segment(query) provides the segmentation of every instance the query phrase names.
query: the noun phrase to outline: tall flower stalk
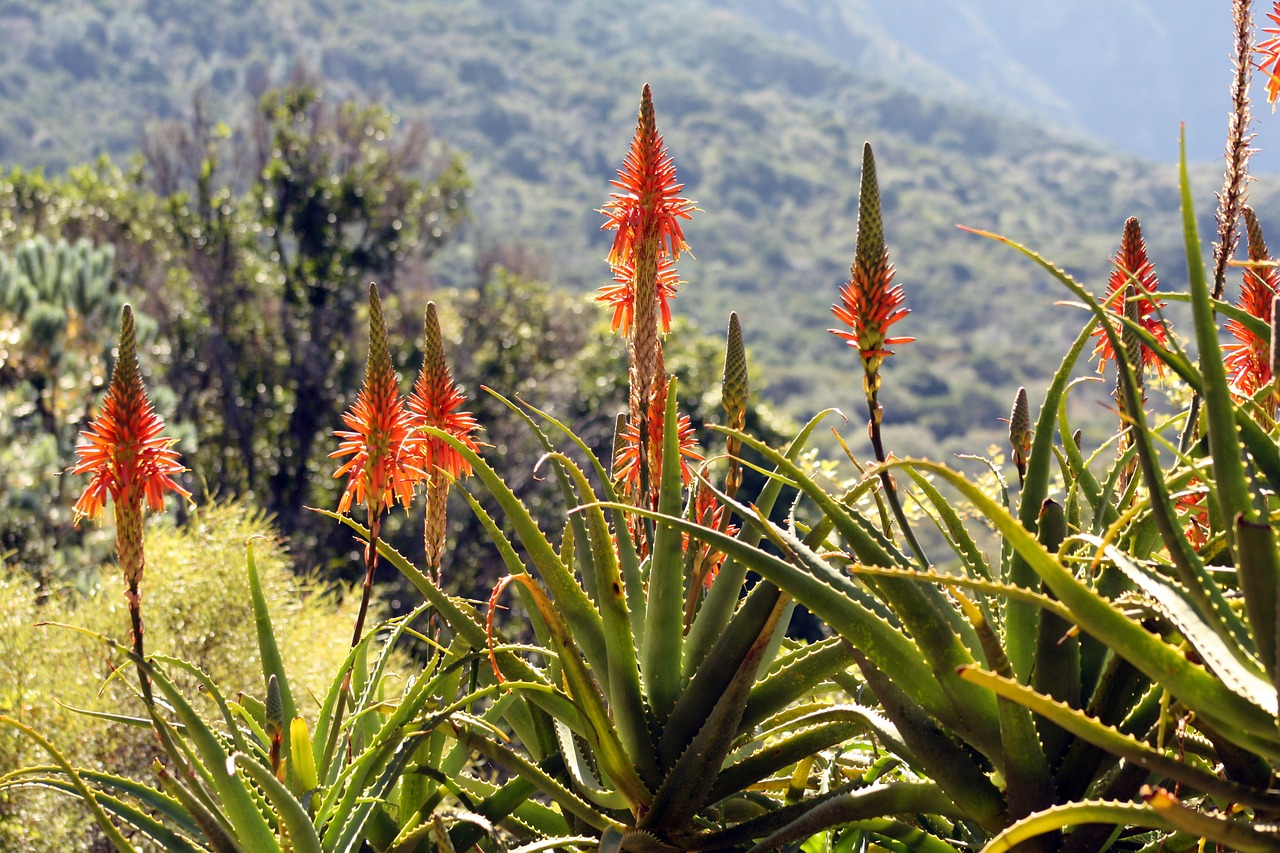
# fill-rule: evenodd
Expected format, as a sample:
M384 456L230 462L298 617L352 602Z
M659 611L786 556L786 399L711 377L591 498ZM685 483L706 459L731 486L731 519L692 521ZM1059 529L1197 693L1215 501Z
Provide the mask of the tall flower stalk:
M631 495L638 504L656 492L655 460L660 454L660 431L653 419L654 401L666 384L658 317L669 323L668 299L673 296L678 279L673 264L688 247L680 223L694 211L694 203L680 195L684 185L677 183L675 165L657 129L650 86L644 85L635 134L617 179L611 182L617 189L601 211L607 218L601 229L616 231L608 258L616 284L604 290L598 298L615 307L614 326L627 335L630 385L629 424L635 430L636 464L639 486Z
M470 449L477 450L473 435L479 425L471 414L460 410L466 399L453 379L444 354L443 341L435 304L429 301L424 316L424 352L423 363L408 401L408 408L417 430L427 427L439 429L462 441ZM425 473L427 500L424 525L424 548L429 574L438 583L440 579L440 568L446 545L446 513L448 490L453 480L471 473L470 465L440 437L423 435L417 445L418 467Z
M145 570L143 527L146 511L163 512L165 492L172 491L187 499L191 495L172 478L185 470L173 446L176 440L163 436L164 424L150 403L140 373L136 348L136 326L131 306L123 306L118 355L102 410L82 434L72 474L89 474L91 479L74 508L77 523L83 518L98 519L109 499L114 507L119 562L126 585L125 594L131 622L133 649L137 657L142 690L149 705L151 698L150 682L143 668L144 652L140 586Z
M417 449L420 443L414 421L399 390L397 376L392 367L384 318L376 286L371 283L369 291L370 337L365 377L355 403L342 417L348 429L334 433L342 442L330 458L350 457L334 474L335 478L347 476L347 483L339 505L339 512L347 513L353 503L363 503L366 508L370 534L365 550L366 567L360 607L353 633L352 646L358 644L361 638L378 561L377 547L383 514L398 500L406 509L412 501L415 484L423 478Z
M832 307L833 314L850 329L829 329L858 351L863 370L863 385L869 417L868 433L876 459L882 463L887 461L881 430L883 411L877 399L881 384L880 368L885 358L894 353L887 347L912 342L914 337L888 337L888 329L910 312L904 307L905 295L901 286L893 283L895 271L889 260L885 239L874 157L870 144L864 144L855 258L850 271L850 279L840 288L840 302ZM880 476L885 495L903 532L923 568L928 568L928 560L907 521L893 479L886 470Z

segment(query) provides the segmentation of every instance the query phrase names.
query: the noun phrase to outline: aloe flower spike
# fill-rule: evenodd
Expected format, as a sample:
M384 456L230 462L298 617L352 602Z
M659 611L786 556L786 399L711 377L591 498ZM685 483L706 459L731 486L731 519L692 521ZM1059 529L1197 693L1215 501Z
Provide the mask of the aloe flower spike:
M1019 387L1009 420L1009 438L1012 448L1013 460L1018 471L1020 486L1024 483L1032 442L1032 430L1027 393L1025 387Z
M139 661L139 672L145 699L150 700L150 682L140 665L144 656L140 585L145 569L143 526L145 511L164 511L164 492L171 491L189 499L190 495L172 477L186 470L179 462L174 439L163 436L164 425L147 398L137 359L135 319L130 305L123 306L118 355L102 410L76 446L77 463L72 470L72 474L90 473L91 479L75 506L75 518L99 518L108 498L114 505L119 563L126 583L126 598L131 618L133 647Z
M459 410L467 400L453 379L444 353L443 340L435 303L429 301L424 314L424 360L407 404L417 430L427 427L443 430L474 450L478 449L473 434L480 427L471 414ZM441 438L427 435L422 437L418 447L419 463L427 482L427 505L424 524L424 546L427 563L435 580L439 581L439 570L445 548L447 494L452 480L471 474L470 464Z

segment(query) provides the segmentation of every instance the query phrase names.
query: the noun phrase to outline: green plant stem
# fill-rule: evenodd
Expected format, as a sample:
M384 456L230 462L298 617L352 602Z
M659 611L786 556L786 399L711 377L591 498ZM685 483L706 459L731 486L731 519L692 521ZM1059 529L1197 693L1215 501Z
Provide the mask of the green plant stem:
M889 505L922 570L928 571L930 563L906 517L897 491L896 484L888 470L882 467L879 476ZM869 414L869 436L877 461L883 465L887 460L882 440L881 421L883 410L878 404L876 391L870 390L867 395L867 402Z

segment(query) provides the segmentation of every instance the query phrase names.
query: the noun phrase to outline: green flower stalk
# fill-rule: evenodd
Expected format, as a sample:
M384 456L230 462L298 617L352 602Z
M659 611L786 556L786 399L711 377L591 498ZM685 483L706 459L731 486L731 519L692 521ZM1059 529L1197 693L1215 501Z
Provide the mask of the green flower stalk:
M164 425L147 398L137 359L135 319L130 305L123 306L118 356L102 409L87 431L82 432L73 474L90 473L91 479L75 506L76 520L99 517L108 499L113 502L117 533L117 551L126 586L126 598L131 619L133 648L138 658L140 679L145 698L150 702L150 683L140 663L144 659L140 585L145 569L143 526L146 511L164 511L164 494L170 490L188 499L191 495L172 478L186 469L179 463L174 439L163 436Z
M869 416L868 432L876 459L883 464L888 458L884 450L881 428L883 412L877 398L881 383L880 368L885 358L894 353L887 347L914 341L913 337L888 337L888 329L911 312L903 306L905 295L901 286L893 283L895 271L889 260L885 239L874 157L870 144L864 143L863 166L859 197L859 209L855 256L849 279L840 289L841 302L832 307L832 313L850 329L829 329L858 351L863 369L863 384ZM924 569L928 567L928 560L910 528L898 497L895 483L887 471L882 471L880 477L885 494L904 534Z

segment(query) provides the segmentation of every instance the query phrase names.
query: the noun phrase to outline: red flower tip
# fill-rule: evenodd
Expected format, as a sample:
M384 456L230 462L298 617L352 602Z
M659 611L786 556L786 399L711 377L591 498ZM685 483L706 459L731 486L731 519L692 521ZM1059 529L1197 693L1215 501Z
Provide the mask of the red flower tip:
M1258 45L1254 50L1261 58L1257 66L1267 77L1266 88L1268 102L1274 107L1280 95L1280 2L1275 2L1272 11L1267 16L1276 27L1263 27L1261 32L1273 36Z
M1137 293L1137 313L1139 322L1162 346L1167 345L1168 331L1158 312L1167 303L1153 298L1159 288L1153 264L1149 260L1138 220L1132 216L1125 223L1121 246L1113 260L1114 269L1109 279L1105 305L1119 316L1124 316L1124 295L1128 285L1133 284ZM1098 372L1103 372L1108 361L1116 357L1112 345L1104 330L1098 329L1092 334L1099 339L1092 354L1099 357ZM1164 364L1152 349L1142 344L1142 368L1154 367L1160 376L1164 376Z
M614 332L621 330L623 337L629 337L635 314L635 304L636 290L634 278L634 265L628 261L613 268L614 284L601 288L595 300L613 308L611 327ZM681 280L672 260L665 256L659 259L657 277L657 295L663 333L670 331L671 315L669 300L675 297Z
M452 377L444 353L442 336L434 302L429 302L424 319L424 360L408 402L408 408L413 418L414 428L430 427L442 430L460 441L471 450L477 450L477 445L472 435L480 426L470 413L458 411L467 400ZM438 468L453 478L470 475L471 467L462 456L442 439L434 436L423 436L417 447L420 468L429 474Z
M164 511L164 492L171 491L188 498L190 494L173 480L173 475L188 470L179 463L174 439L162 436L164 425L149 401L141 377L137 358L135 321L131 307L126 305L123 310L118 356L109 388L100 413L87 430L80 433L81 441L76 447L77 463L72 470L73 474L90 473L91 480L73 508L76 522L85 517L97 519L109 498L134 510L140 510L144 501L151 511Z
M646 83L643 90L636 131L617 180L611 182L620 192L611 193L610 200L601 211L607 218L601 229L617 231L608 259L614 268L633 260L638 246L650 240L656 242L657 255L675 259L688 248L680 223L680 219L689 219L695 207L692 201L679 195L684 185L677 182L674 163L657 130L650 89Z
M369 301L370 319L370 344L364 381L354 404L342 417L348 429L334 432L342 443L330 458L350 457L334 474L334 478L349 477L339 504L339 512L346 513L353 503L365 503L371 517L377 516L397 500L407 508L412 499L414 485L424 476L416 461L417 438L413 420L405 406L391 362L384 318L375 285L371 284Z

